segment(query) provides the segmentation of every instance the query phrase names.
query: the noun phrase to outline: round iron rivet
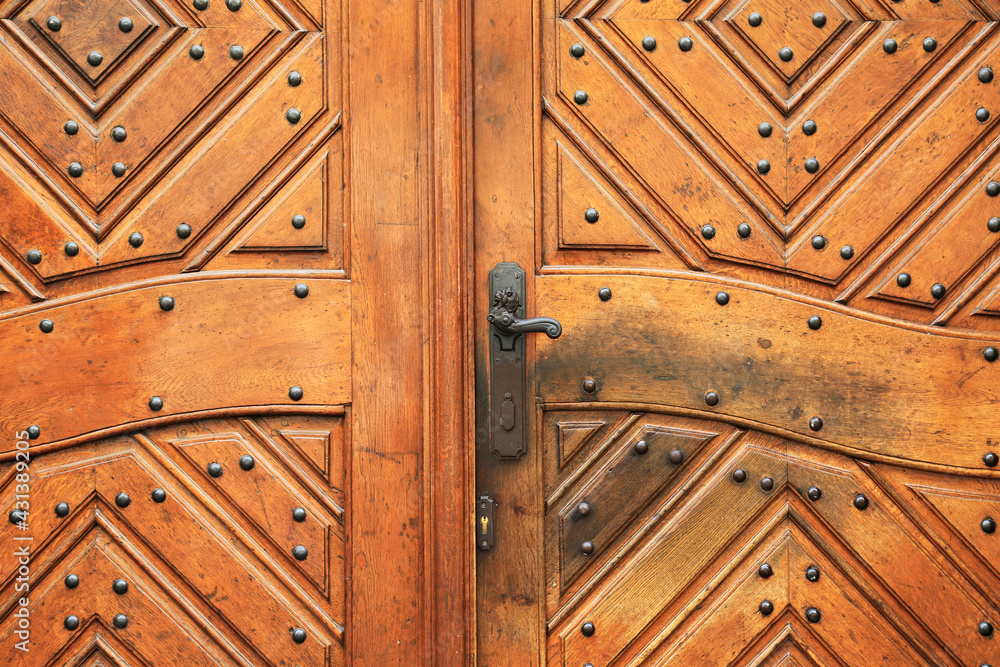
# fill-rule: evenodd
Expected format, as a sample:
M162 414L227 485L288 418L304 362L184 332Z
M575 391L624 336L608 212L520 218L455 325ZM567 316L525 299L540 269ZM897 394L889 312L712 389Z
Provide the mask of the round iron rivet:
M984 455L983 460L984 464L989 467L996 467L1000 461L1000 457L995 453L991 452Z
M289 389L288 394L289 398L294 401L300 401L303 397L303 391L301 387L298 386L294 386Z
M809 318L807 322L809 328L813 330L817 330L821 328L822 324L822 320L820 316L816 316L814 315Z
M292 513L292 517L294 521L299 522L303 522L307 519L307 514L306 509L299 507L293 509Z
M869 502L866 496L862 494L859 494L854 497L853 503L856 508L860 510L865 510L868 506Z
M996 522L992 518L988 517L982 520L981 525L983 532L987 534L991 534L995 532L996 528Z
M899 287L905 288L911 285L911 276L907 273L901 273L897 278L896 282Z
M1000 194L1000 184L996 181L990 181L986 187L986 191L987 195L991 197L995 197Z
M117 494L115 500L116 505L121 508L125 508L129 506L131 502L130 498L127 494L122 492Z
M634 450L637 454L642 455L646 454L648 451L648 443L643 439L638 440L634 446Z
M208 0L194 0L193 3L194 8L200 11L204 11L208 6Z
M240 457L239 462L240 468L245 471L248 471L254 468L255 464L255 461L253 457L249 455L244 455Z
M585 53L585 47L579 43L575 43L570 48L570 54L575 58L581 58Z
M76 178L81 177L84 171L81 164L77 162L72 162L68 167L67 171L71 177Z
M774 606L772 602L768 600L765 600L760 603L759 608L760 613L764 616L768 616L774 611Z
M126 164L119 162L117 162L112 165L112 172L115 177L119 178L126 173Z
M685 36L678 40L678 45L679 49L683 52L687 52L691 50L693 46L693 42L690 37Z
M851 246L845 246L840 250L841 257L845 260L849 260L853 258L854 254L854 248Z
M774 480L770 477L763 477L760 482L760 487L765 491L771 491L774 486Z
M608 302L612 297L612 293L610 288L604 287L599 290L599 298L603 301Z
M979 122L985 122L989 120L990 116L990 112L985 108L981 107L976 111L976 117Z
M169 296L162 296L159 300L159 305L161 309L165 311L169 311L173 310L175 306L175 302L173 298Z
M96 67L100 65L103 61L103 57L100 53L96 51L91 51L87 57L87 61L91 66Z
M27 430L29 439L37 439L40 435L40 428L36 425L30 425Z
M1000 351L995 347L992 346L985 349L983 353L985 359L989 362L995 362L1000 356Z
M306 225L306 220L304 216L300 215L294 215L291 221L293 228L297 229L301 229Z
M705 401L707 405L713 407L718 405L720 401L720 397L718 393L714 391L710 391L705 394Z
M655 50L657 45L655 38L651 36L647 36L642 39L642 46L647 52L651 52Z
M923 47L926 52L931 52L936 49L937 43L934 38L926 38L923 42Z
M308 556L308 550L305 546L299 545L293 548L292 553L295 558L300 561L304 561Z
M765 138L770 137L773 131L773 128L771 124L767 122L761 122L758 127L758 132L760 136Z
M711 225L704 225L701 229L701 233L703 237L707 240L714 238L716 234L716 229Z
M716 300L718 304L723 306L728 304L730 299L728 293L724 292L718 292L716 296Z
M64 580L65 586L70 589L73 589L77 587L79 583L79 577L74 574L69 574Z
M750 26L755 27L759 27L762 23L762 18L761 14L755 12L748 15L748 22Z
M123 595L127 593L129 586L127 581L123 579L118 579L113 582L112 588L114 592L119 595Z
M779 58L784 62L788 62L792 60L794 56L792 49L788 47L783 47L779 52Z
M296 87L300 85L302 81L301 74L297 71L293 71L288 75L287 79L289 86Z
M306 632L300 628L295 628L292 632L291 636L293 641L297 644L302 644L306 640L307 636Z
M244 57L244 51L242 47L238 45L232 45L229 50L229 54L232 59L239 61Z
M16 525L24 520L26 512L23 510L13 510L8 514L8 519L11 524Z
M199 44L195 44L190 47L189 52L190 57L196 60L200 60L205 54L205 50L203 46Z
M583 390L588 393L593 393L596 389L597 385L595 380L591 378L587 378L583 381L582 386Z
M758 161L757 166L757 170L761 175L767 174L770 170L770 165L769 161L761 159L763 160Z
M78 133L79 127L77 122L71 120L64 123L64 130L67 135L75 135Z
M946 288L943 284L939 283L935 283L931 289L931 294L934 299L939 299L945 296L946 292Z
M191 234L192 230L191 226L185 223L181 223L176 229L176 233L179 238L184 239L188 238Z
M821 615L820 611L816 608L808 608L805 615L808 622L813 623L818 623L821 619Z
M581 544L581 552L585 555L591 555L594 551L594 547L593 543L589 541L586 541Z
M66 517L70 510L68 503L62 502L56 505L55 510L55 514L59 517Z
M592 208L588 208L585 212L584 216L586 221L591 224L596 223L599 219L599 213L596 209Z
M991 217L987 223L988 230L993 233L1000 232L1000 217Z
M758 568L758 573L760 577L766 579L772 576L773 572L772 568L769 563L764 563Z
M304 298L308 296L309 292L309 288L307 284L300 283L295 286L293 291L296 297L300 298Z
M46 25L49 30L53 32L58 32L61 28L61 21L58 17L54 16L50 16L46 21Z
M751 234L751 228L749 224L745 223L741 223L737 228L737 233L740 238L748 238Z
M826 238L820 235L812 237L811 242L812 247L816 250L822 250L826 247L827 243Z
M898 46L896 40L892 39L887 39L883 44L883 49L886 53L891 54L896 53Z
M578 504L576 509L579 515L583 517L589 516L591 512L591 505L584 501Z
M820 577L820 572L818 568L814 565L810 565L805 572L806 579L811 582L816 582Z
M810 499L814 501L818 501L822 497L822 493L821 489L815 486L813 486L808 489L807 494Z
M825 15L821 12L816 12L812 17L812 22L815 27L820 28L825 27L827 19Z
M128 619L126 615L122 614L116 614L113 619L113 624L116 628L120 629L124 629L128 624Z
M595 631L595 625L591 622L585 622L581 627L581 633L585 636L589 637L594 635Z
M683 462L684 458L684 453L678 449L674 449L669 454L669 459L670 463L675 465L679 465Z
M42 332L47 334L52 332L54 329L54 325L53 321L48 319L44 319L39 323L39 327Z
M129 243L132 247L137 248L141 246L144 240L142 233L134 232L129 235L128 240Z
M288 122L292 124L296 124L300 121L301 117L301 112L296 108L290 108L286 113L286 118Z
M29 263L35 265L39 264L42 260L42 253L36 249L32 249L26 254L26 258Z
M587 93L583 90L579 90L574 93L574 100L576 104L581 105L586 104L589 98Z
M823 427L823 421L821 417L815 416L809 420L809 428L813 431L820 431Z
M741 469L737 469L733 471L732 476L733 480L737 483L743 483L747 479L747 475L745 470Z
M817 158L809 158L805 160L804 167L807 172L811 174L816 173L819 169L819 164Z
M148 404L150 409L154 411L160 411L163 407L164 403L161 397L157 396L152 396L154 397L150 398Z
M166 497L166 492L162 488L154 489L151 495L152 500L157 503L161 503L165 501Z
M978 74L978 78L980 82L985 83L991 83L993 79L994 75L993 70L987 67L979 70Z
M118 26L121 32L126 33L131 32L134 26L132 20L127 17L123 17L118 21Z
M240 9L242 4L241 0L226 0L226 6L230 11L235 12Z
M802 126L802 130L805 135L813 135L817 130L817 124L812 120L806 120Z
M207 467L207 471L210 476L214 478L221 477L223 473L223 469L221 465L217 462L211 462Z
M64 621L64 627L67 629L72 631L77 629L79 626L79 621L78 617L74 615L69 615Z
M983 636L991 636L993 633L993 626L989 622L983 621L978 624L978 632Z

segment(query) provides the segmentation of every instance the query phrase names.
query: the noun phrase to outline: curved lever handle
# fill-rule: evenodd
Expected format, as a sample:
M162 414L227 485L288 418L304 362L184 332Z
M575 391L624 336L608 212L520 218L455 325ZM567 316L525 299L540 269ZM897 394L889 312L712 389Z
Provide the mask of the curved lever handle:
M516 316L516 312L520 305L518 295L513 289L509 288L497 291L494 297L493 307L487 317L488 321L502 334L509 336L532 332L542 332L552 339L558 338L562 332L562 325L553 318L543 317L520 319Z

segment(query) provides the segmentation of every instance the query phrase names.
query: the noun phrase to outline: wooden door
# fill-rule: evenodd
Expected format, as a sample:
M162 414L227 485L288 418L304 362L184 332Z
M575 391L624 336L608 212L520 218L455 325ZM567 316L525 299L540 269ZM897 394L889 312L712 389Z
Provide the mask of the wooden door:
M997 400L1000 383L1000 159L997 9L993 3L960 0L883 2L655 0L545 0L532 4L478 2L473 27L478 398L477 491L495 499L495 547L477 557L479 665L984 665L1000 663L1000 562ZM560 338L526 333L527 452L517 461L497 459L490 447L489 275L497 262L516 262L527 271L526 315L556 318L563 326Z
M461 287L427 278L463 257L437 248L460 229L445 209L455 203L445 184L456 142L430 133L424 110L456 82L431 79L432 68L460 44L454 35L417 30L459 9L450 2L398 2L389 7L345 0L13 0L0 4L0 326L4 366L0 374L0 489L5 527L0 534L0 663L23 665L214 665L279 666L464 664L471 616L461 611L468 590L467 463L461 379L448 366L461 356L462 330L444 321L462 312L446 292ZM430 114L438 131L458 117L440 102ZM456 422L437 425L426 418L432 404ZM434 172L436 200L427 199Z

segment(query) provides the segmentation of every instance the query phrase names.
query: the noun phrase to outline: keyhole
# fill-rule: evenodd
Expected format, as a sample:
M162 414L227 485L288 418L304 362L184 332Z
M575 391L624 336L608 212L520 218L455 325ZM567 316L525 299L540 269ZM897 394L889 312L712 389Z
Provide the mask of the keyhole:
M480 518L481 526L481 531L483 535L487 534L489 519L487 516L483 516Z

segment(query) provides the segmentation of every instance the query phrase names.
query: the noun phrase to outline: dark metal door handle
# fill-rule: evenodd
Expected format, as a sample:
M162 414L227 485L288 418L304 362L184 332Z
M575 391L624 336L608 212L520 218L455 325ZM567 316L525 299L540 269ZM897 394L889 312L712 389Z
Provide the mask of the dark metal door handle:
M520 300L518 295L512 287L496 291L494 295L492 308L487 319L499 333L502 338L515 337L520 334L534 332L544 333L551 339L558 338L562 332L562 326L557 320L547 317L541 317L521 319L517 317L517 311L520 307Z

